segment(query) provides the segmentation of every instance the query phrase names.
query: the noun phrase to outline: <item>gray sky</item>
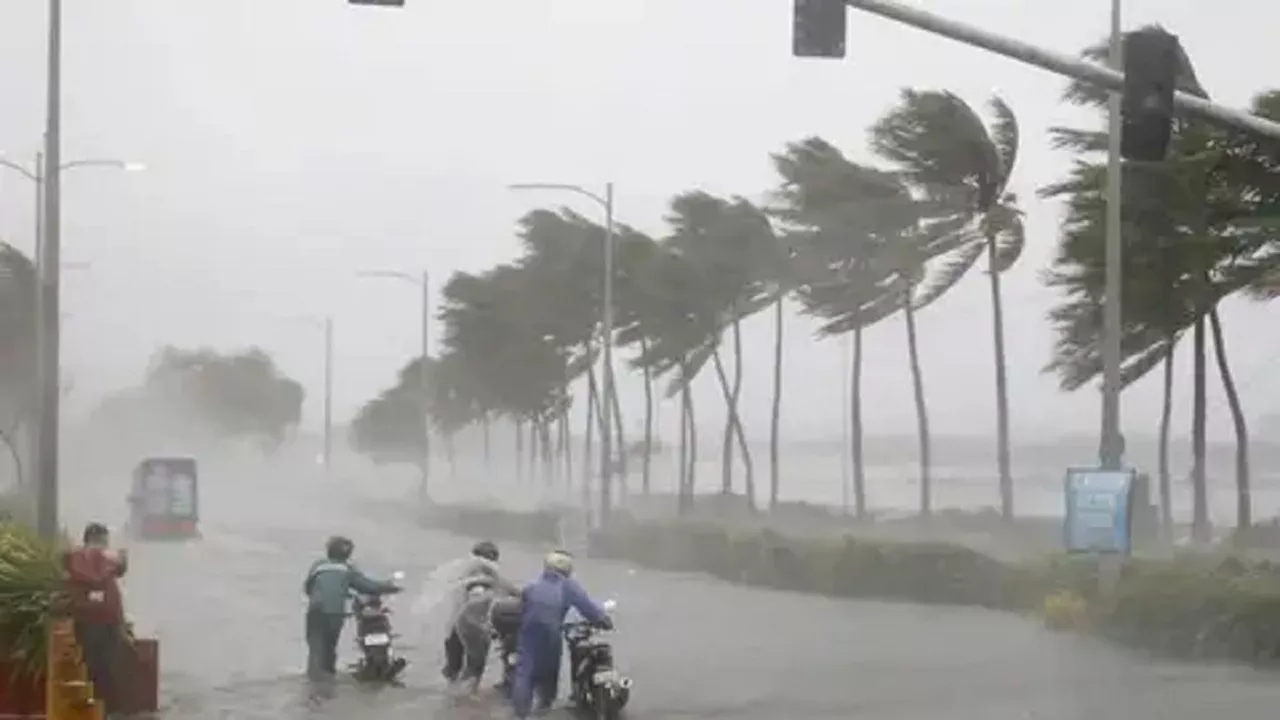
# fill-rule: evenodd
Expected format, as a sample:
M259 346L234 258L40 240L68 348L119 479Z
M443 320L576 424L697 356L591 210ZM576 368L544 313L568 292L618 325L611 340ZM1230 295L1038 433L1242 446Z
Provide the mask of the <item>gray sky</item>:
M1058 102L1062 79L858 12L851 12L850 57L842 63L790 58L790 0L411 0L402 12L350 7L342 0L66 0L64 158L113 157L146 162L144 174L80 169L64 178L64 258L92 263L92 270L65 274L65 367L76 379L79 405L137 378L157 345L263 346L308 387L307 425L318 424L321 332L296 318L334 313L338 331L336 408L343 417L384 386L417 346L417 294L409 284L354 279L359 268L429 269L441 281L456 269L479 270L515 255L514 221L531 206L564 202L587 214L596 210L570 197L510 194L505 183L538 180L617 185L619 219L658 235L667 198L689 188L758 198L777 184L767 156L788 141L815 133L864 158L865 130L905 86L951 89L977 105L996 91L1012 105L1022 122L1023 146L1014 184L1029 214L1029 249L1004 283L1014 438L1094 431L1097 393L1060 394L1054 378L1041 374L1052 340L1044 315L1055 299L1038 280L1054 250L1057 207L1034 198L1035 189L1061 175L1066 160L1043 142L1047 126L1091 120ZM1242 105L1268 82L1252 70L1280 65L1274 38L1280 7L1255 0L1126 0L1126 26L1158 21L1180 36L1215 100ZM985 433L994 427L989 309L985 279L977 273L921 318L924 366L937 433ZM44 4L7 2L0 12L0 153L24 161L36 152L43 121ZM1100 38L1108 25L1106 0L1048 3L1023 0L930 0L929 9L1070 53ZM786 433L797 438L839 433L841 341L813 341L811 324L801 319L787 325ZM896 320L867 333L866 412L869 432L903 432L914 428L903 328ZM1270 309L1233 301L1225 315L1229 346L1250 415L1278 410L1277 384L1263 371L1280 353ZM751 435L767 434L772 329L764 316L750 323L744 415ZM31 187L14 174L0 171L0 235L26 250L31 248ZM1125 396L1126 427L1131 434L1155 431L1159 401L1158 373ZM717 422L723 412L709 372L699 386L700 425ZM1211 435L1230 436L1217 381L1211 383ZM1178 428L1188 425L1189 380L1180 391ZM635 408L640 384L627 377L623 399ZM672 404L661 413L670 437L678 414Z

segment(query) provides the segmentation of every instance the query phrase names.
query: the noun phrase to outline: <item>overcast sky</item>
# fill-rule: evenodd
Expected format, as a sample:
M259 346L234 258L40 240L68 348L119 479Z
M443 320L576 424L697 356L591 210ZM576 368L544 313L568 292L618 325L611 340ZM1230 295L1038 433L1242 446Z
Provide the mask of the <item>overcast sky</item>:
M998 92L1016 110L1024 143L1013 183L1028 213L1030 245L1004 284L1014 438L1094 431L1099 408L1095 391L1064 395L1042 371L1053 340L1044 316L1056 299L1038 280L1055 247L1058 207L1034 198L1036 189L1062 175L1067 159L1045 144L1046 127L1093 119L1060 103L1061 78L852 10L846 61L803 61L790 57L790 0L413 0L401 11L352 7L340 0L66 0L64 159L119 158L147 163L143 174L81 169L64 178L64 258L93 265L64 275L65 367L75 380L78 405L136 380L157 345L263 346L308 387L307 424L318 424L322 333L304 319L333 314L337 326L335 407L344 418L390 380L418 345L418 293L407 283L355 279L358 269L429 270L440 281L456 270L478 270L515 256L514 221L529 208L563 202L586 214L597 210L571 197L509 193L504 186L517 181L616 182L618 219L658 235L667 198L689 188L759 198L777 183L767 155L789 141L818 133L856 157L865 157L865 130L904 87L952 89L976 105ZM1126 26L1158 21L1180 36L1214 99L1240 106L1270 81L1255 69L1280 67L1280 5L1254 0L1126 0ZM985 277L977 273L920 318L925 374L936 432L973 434L995 427L989 306ZM44 3L8 1L0 13L0 153L26 163L37 151L44 118ZM1072 54L1106 33L1106 1L929 0L928 9ZM794 438L837 434L841 423L841 341L814 341L810 322L797 318L786 327L786 433ZM1225 315L1229 347L1250 415L1280 410L1279 383L1264 370L1280 356L1275 309L1233 301ZM915 427L902 324L891 320L867 333L866 414L869 432L905 432ZM751 435L767 434L772 332L768 316L750 323L744 415ZM32 187L13 173L0 172L0 235L25 250L32 246ZM1131 434L1155 432L1159 402L1158 373L1125 395L1125 425ZM723 416L709 372L697 396L702 424ZM1211 435L1230 436L1217 381L1211 387ZM1182 357L1178 428L1189 425L1189 361ZM635 408L640 384L627 377L622 400ZM674 403L661 413L670 437L677 418Z

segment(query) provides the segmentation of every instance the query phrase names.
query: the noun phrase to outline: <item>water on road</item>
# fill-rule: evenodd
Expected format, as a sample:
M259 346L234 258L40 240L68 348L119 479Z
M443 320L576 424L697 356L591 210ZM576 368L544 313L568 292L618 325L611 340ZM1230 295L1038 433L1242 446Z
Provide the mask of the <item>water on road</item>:
M1280 685L1273 676L1244 669L1150 662L1091 639L1049 632L1016 616L979 610L844 601L737 587L697 576L664 574L614 563L583 560L579 575L593 595L618 598L616 646L620 664L637 682L629 718L835 719L1118 720L1122 718L1272 720L1280 706ZM465 553L472 540L414 527L404 503L375 502L351 489L282 482L251 506L243 489L206 482L205 538L193 543L133 545L127 600L141 632L161 637L163 714L167 720L227 718L440 718L446 720L508 716L493 696L473 702L448 696L439 677L440 619L414 612L414 593L394 599L394 622L409 660L405 687L368 690L345 681L320 693L303 680L301 576L330 533L346 533L357 541L357 560L373 575L404 569L413 589L439 564ZM514 576L534 576L540 553L507 546L502 559ZM343 645L344 661L354 658L349 631Z

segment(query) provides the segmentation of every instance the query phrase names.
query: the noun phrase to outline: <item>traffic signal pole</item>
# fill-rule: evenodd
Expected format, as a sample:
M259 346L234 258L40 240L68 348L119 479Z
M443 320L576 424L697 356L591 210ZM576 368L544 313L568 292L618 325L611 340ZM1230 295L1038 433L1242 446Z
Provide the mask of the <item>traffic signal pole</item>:
M907 6L893 0L845 0L848 6L892 20L1070 78L1089 83L1118 92L1123 90L1123 74L1118 71L1016 40L963 23ZM1280 140L1280 124L1179 91L1173 96L1176 107L1190 114L1215 123L1232 127L1275 140Z

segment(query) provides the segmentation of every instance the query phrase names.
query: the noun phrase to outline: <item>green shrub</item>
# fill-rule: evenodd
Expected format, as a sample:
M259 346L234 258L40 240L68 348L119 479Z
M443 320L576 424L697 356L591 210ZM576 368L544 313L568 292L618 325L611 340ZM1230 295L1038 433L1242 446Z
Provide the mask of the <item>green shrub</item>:
M433 505L424 512L423 523L429 526L474 537L481 537L508 541L555 545L560 542L560 523L563 511L559 509L543 509L523 512L467 505Z
M46 661L47 628L50 621L65 610L66 599L63 587L60 549L40 539L28 528L13 522L0 522L0 653L21 672L34 675L42 672Z
M1004 563L964 546L935 542L894 542L843 536L824 538L791 537L769 530L724 527L708 523L662 522L624 522L589 535L589 552L594 556L625 560L661 570L704 572L724 580L758 586L841 597L975 606L1055 615L1045 619L1054 625L1094 630L1124 644L1166 655L1196 658L1227 658L1254 663L1280 663L1280 572L1269 563L1247 563L1236 558L1186 555L1170 560L1132 559L1125 562L1112 593L1100 594L1098 560L1088 556L1055 555L1034 563Z

